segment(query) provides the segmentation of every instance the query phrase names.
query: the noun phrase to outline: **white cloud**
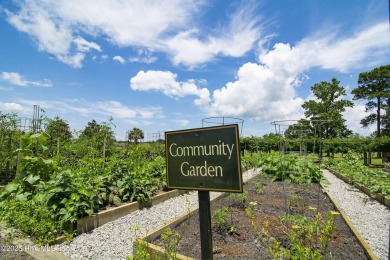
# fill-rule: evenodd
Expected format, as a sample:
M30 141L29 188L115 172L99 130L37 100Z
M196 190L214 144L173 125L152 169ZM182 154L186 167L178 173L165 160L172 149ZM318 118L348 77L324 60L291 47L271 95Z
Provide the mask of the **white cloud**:
M306 38L292 47L288 44L276 43L271 50L262 49L259 59L259 64L251 63L246 63L238 70L237 79L233 82L229 82L223 87L214 91L209 109L209 114L213 115L247 117L257 120L296 119L303 116L301 105L303 101L296 93L295 88L305 81L305 72L313 68L319 67L343 72L365 67L380 65L387 60L390 54L390 38L388 32L388 24L381 23L360 31L349 37L335 38L337 34L330 34L325 37L320 36L319 38L311 37Z
M139 114L141 118L145 119L158 118L163 118L165 117L162 112L162 108L160 107L145 107L143 108L139 108L137 109L137 113ZM145 122L150 122L148 121L142 121Z
M113 59L114 60L118 61L119 63L124 64L126 62L124 58L120 56L114 56Z
M390 55L390 47L389 26L388 22L382 22L360 31L349 37L337 39L326 37L319 40L315 49L318 53L318 65L326 69L333 69L344 72L354 69L364 67L372 67L382 65L387 62Z
M252 49L253 44L260 38L261 31L259 25L259 17L254 16L250 6L246 6L234 12L228 21L228 26L215 31L211 34L206 34L202 31L196 28L192 28L178 33L173 37L165 40L168 47L168 51L172 56L172 60L174 64L183 64L191 68L201 65L219 55L235 57L241 57L247 52Z
M98 115L111 116L115 119L123 120L138 119L163 118L162 107L134 107L136 108L129 107L115 100L92 102L81 99L61 100L37 100L19 99L16 101L20 104L14 103L17 105L25 107L33 107L33 105L39 105L42 109L64 113L68 113L75 112L79 115L88 116L94 116Z
M260 121L275 119L297 118L303 100L296 96L294 89L291 85L293 81L294 77L287 77L277 68L272 69L266 66L252 63L247 63L240 68L238 72L236 81L227 83L225 87L214 91L210 114L212 115L245 117Z
M346 110L343 114L344 119L346 119L346 123L347 127L355 133L358 133L364 136L368 136L376 130L375 124L371 125L370 126L366 128L362 128L362 126L360 122L364 117L368 115L365 111L365 105L357 103L356 102L353 108L346 108Z
M126 106L125 106L119 102L115 101L106 101L102 102L98 102L96 107L97 111L98 112L112 116L115 118L125 119L126 118L135 118L137 114L137 112L133 109L131 109Z
M70 21L67 21L67 17L62 17L57 14L53 8L56 7L56 3L52 3L45 1L35 2L37 1L20 1L21 7L18 13L13 13L7 10L5 12L8 18L8 21L20 31L25 32L35 40L40 50L50 53L59 60L75 68L81 68L85 55L84 53L93 49L101 52L100 46L95 43L86 41L85 39L79 36L73 37L74 33ZM75 50L71 50L74 45Z
M138 49L137 52L137 56L133 56L129 58L129 61L132 62L136 62L150 64L156 62L158 58L152 55L152 51L147 49Z
M27 33L30 36L37 42L38 48L42 51L48 52L54 56L59 60L73 67L78 68L82 67L80 59L84 60L84 57L78 53L72 55L70 52L70 48L73 40L72 32L67 23L62 20L62 18L52 19L53 17L46 8L38 5L37 2L29 1L22 5L20 12L16 14L6 11L8 17L8 21L20 31Z
M46 79L45 79L41 81L30 81L24 80L22 76L19 73L15 72L2 72L0 75L1 79L14 85L18 86L29 87L27 86L40 87L52 87L53 85L50 80Z
M50 14L46 10L38 5L37 2L27 1L22 6L19 13L16 14L6 11L9 22L19 30L28 34L38 41L39 48L50 53L61 54L63 55L67 53L72 40L72 35L70 29L67 24L62 21L57 23L51 19Z
M23 114L28 114L32 112L33 111L29 108L21 105L17 103L5 102L0 102L0 112L18 113Z
M130 87L132 90L147 91L154 90L162 92L163 94L173 98L177 98L192 95L199 97L193 102L198 106L202 105L206 105L210 100L210 94L208 88L199 88L196 84L195 80L190 79L185 82L178 82L176 79L177 75L169 71L139 71L136 76L130 79Z
M89 42L81 37L76 37L73 41L76 45L78 50L82 52L87 52L91 50L92 49L94 49L100 52L101 52L101 49L99 45L93 42Z
M23 80L21 75L19 73L13 72L2 72L1 77L4 80L14 85L21 86L26 86L29 84L24 80Z
M83 66L82 62L83 62L85 58L85 54L80 52L77 53L73 55L56 55L57 59L63 62L64 63L69 65L74 68L80 68Z
M134 57L130 57L129 60L131 62L137 62L141 63L150 64L156 62L158 58L154 56L141 57L137 56L132 56Z
M133 2L104 0L91 2L86 0L31 1L24 0L16 2L20 10L15 11L5 10L8 20L16 29L27 34L35 40L40 50L50 53L59 60L75 68L80 68L85 58L85 53L93 50L102 51L97 43L87 41L79 35L84 34L97 38L101 37L120 47L133 47L167 53L175 64L183 64L192 68L203 64L211 60L218 55L237 57L241 56L250 50L255 42L260 36L260 30L258 24L258 16L253 15L252 9L249 5L238 9L228 19L227 26L210 30L210 32L202 30L193 17L207 7L206 1L184 0L139 1ZM157 58L150 53L146 55L131 57L130 61L149 63L155 62Z

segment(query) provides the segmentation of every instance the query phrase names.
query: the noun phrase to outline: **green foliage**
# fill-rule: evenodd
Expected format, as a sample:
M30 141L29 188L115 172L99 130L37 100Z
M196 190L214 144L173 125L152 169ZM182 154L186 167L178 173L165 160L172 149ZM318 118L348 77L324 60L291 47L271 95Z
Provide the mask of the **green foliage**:
M318 101L312 99L304 102L302 107L305 111L305 116L310 119L313 125L316 126L317 131L321 131L321 136L325 138L346 137L352 134L352 131L348 130L345 123L346 120L343 118L342 113L348 107L353 107L353 102L341 99L342 96L346 95L345 87L339 86L340 82L333 77L331 82L322 81L321 83L318 83L311 87L312 92Z
M237 205L238 207L245 208L246 204L248 200L248 194L249 196L248 190L243 189L245 190L241 193L230 193L229 198L231 198L233 201L233 205Z
M293 135L292 133L297 126L294 126L290 129L286 129L291 133L285 133L286 138L282 138L275 135L270 136L266 135L262 137L246 137L240 143L247 142L244 147L247 152L242 157L242 169L247 170L245 169L255 168L258 166L255 160L259 161L258 157L265 155L261 153L272 151L280 151L280 145L282 142L286 151L300 151L314 153L312 152L319 153L319 145L320 141L324 152L335 153L346 153L350 150L359 153L370 151L377 151L386 152L390 151L390 137L386 136L383 136L379 138L369 138L360 136L357 134L352 135L347 138L342 138L338 137L319 140L318 138L307 136L301 139L298 135ZM255 146L249 144L249 143L257 144Z
M154 260L157 258L152 255L152 254L147 241L139 239L138 238L135 251L133 255L127 257L127 260Z
M328 253L327 251L330 239L335 231L335 227L334 216L339 215L339 213L331 211L327 215L325 220L319 212L313 217L308 217L300 215L291 216L293 215L282 216L279 218L281 223L287 227L288 231L289 243L289 247L283 247L281 241L279 241L270 234L268 228L269 224L266 220L260 229L256 226L255 216L252 212L251 208L247 207L246 210L247 216L249 217L252 227L256 232L261 242L267 249L273 259L325 259ZM316 208L311 209L316 210Z
M221 231L225 230L227 226L228 220L227 222L227 217L229 212L229 208L225 206L220 209L215 211L212 216L215 221L216 221L218 229Z
M292 218L282 218L280 222L287 224L290 230L289 235L291 246L289 250L284 251L287 259L323 259L327 252L329 241L335 230L334 216L340 214L332 211L327 214L325 221L319 212L315 216L314 218L309 218L302 216L296 216ZM320 242L319 246L317 243L318 239Z
M264 156L263 157L260 163L262 170L267 174L272 176L274 181L283 181L295 183L305 183L318 182L322 179L322 174L318 166L303 157L296 154L281 154L276 152L272 152Z
M75 152L78 156L82 157L105 158L105 157L115 153L115 140L114 133L111 128L114 127L113 120L111 117L108 122L104 122L100 124L93 120L86 125L85 129L81 133L77 141L73 142L71 146L71 150Z
M66 170L57 173L47 184L47 190L45 190L47 203L47 207L51 209L57 215L59 220L63 222L73 222L83 216L92 214L98 210L102 204L98 196L98 191L102 189L103 184L100 176L93 178L93 172L73 172Z
M22 134L18 129L18 119L16 113L8 114L2 114L0 110L0 113L0 166L0 183L9 179L12 179L16 170L16 157L13 152L19 147L19 141Z
M159 155L151 154L147 160L144 148L137 146L136 156L128 158L113 156L105 159L89 157L77 159L76 164L59 167L57 160L49 159L50 153L45 145L48 137L45 133L33 134L28 133L22 137L22 147L18 151L21 161L19 167L19 173L13 181L7 184L0 193L0 207L7 210L7 214L0 215L0 220L12 225L26 233L33 236L39 241L51 241L53 236L57 235L64 231L70 233L72 232L62 227L68 226L79 218L95 213L101 208L111 204L117 205L129 201L145 201L152 197L156 189L164 185L165 171L165 159ZM42 231L33 232L23 227L23 222L29 223L41 223ZM30 213L33 207L37 207L39 215ZM20 218L14 218L19 212ZM20 214L19 210L26 211ZM39 205L35 203L39 200Z
M26 234L35 238L39 244L45 244L54 240L60 233L62 229L61 224L55 218L52 212L46 207L42 196L37 196L31 200L23 200L15 197L11 198L5 203L0 203L0 219L5 222Z
M368 101L366 104L366 113L375 109L375 112L370 114L361 120L362 127L367 127L375 122L377 125L376 137L381 137L381 127L385 127L386 130L388 130L387 120L384 120L383 119L382 110L385 109L386 113L384 117L386 119L389 117L388 112L388 103L390 96L390 65L386 65L374 69L368 72L363 72L359 74L358 87L352 90L353 95L355 100L363 99Z
M259 153L254 153L249 155L247 154L241 157L241 167L243 171L246 171L250 169L255 169L259 167L259 162L261 159L263 155Z
M165 259L169 259L172 260L177 259L176 254L177 256L177 249L178 245L182 238L180 234L176 232L174 232L169 228L167 228L161 235L161 237L163 241L165 251L164 252Z
M257 193L262 194L263 194L264 190L263 189L263 184L260 179L255 179L251 181L253 182L252 183L255 185L255 189Z
M69 144L71 140L72 136L69 125L67 122L61 119L58 116L53 119L47 119L47 124L45 128L45 133L48 134L48 138L46 144L49 150L49 154L52 156L55 156L61 152L60 147L63 151L63 147Z
M367 187L372 193L380 193L384 195L390 195L390 177L388 173L381 170L376 169L372 169L366 166L364 166L361 160L356 153L349 152L344 156L344 160L339 160L329 159L324 162L324 166L331 170L343 175L349 179L352 183Z
M133 140L135 145L139 144L138 143L138 140L143 139L144 139L144 134L142 130L138 128L134 128L129 132L128 136L128 140Z
M369 147L371 151L390 152L390 136L384 136L375 138L371 139L369 143Z
M310 121L310 120L305 119L301 119L297 121L297 123L290 125L285 132L284 135L287 138L303 138L307 139L307 137L311 137L315 135L315 130L313 126Z

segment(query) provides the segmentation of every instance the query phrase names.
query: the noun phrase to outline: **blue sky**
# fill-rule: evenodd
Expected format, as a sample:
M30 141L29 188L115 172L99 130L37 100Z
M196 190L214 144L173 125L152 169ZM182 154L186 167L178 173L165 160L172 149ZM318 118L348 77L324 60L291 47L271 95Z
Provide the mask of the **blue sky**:
M390 63L389 0L308 0L240 1L160 0L156 1L70 0L7 0L0 3L0 29L2 37L0 44L0 112L5 113L15 112L24 117L32 117L34 105L40 105L48 117L58 116L68 122L72 129L82 130L92 118L102 123L112 117L118 139L124 139L127 130L137 127L143 130L147 139L160 132L201 127L203 117L236 117L244 120L242 134L259 136L274 131L271 120L294 120L304 117L301 104L311 98L310 86L336 77L347 90L346 99L353 99L349 92L356 87L359 73ZM355 106L344 113L349 129L367 136L374 128L362 129L359 122L365 115L363 102L354 101Z

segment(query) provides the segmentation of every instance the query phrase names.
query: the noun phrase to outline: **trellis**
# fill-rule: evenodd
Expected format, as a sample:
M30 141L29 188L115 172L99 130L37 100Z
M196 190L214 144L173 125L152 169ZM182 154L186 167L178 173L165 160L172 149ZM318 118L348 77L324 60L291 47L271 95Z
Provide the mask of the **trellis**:
M281 192L283 194L285 211L288 217L292 213L291 202L297 203L298 207L304 209L309 205L315 205L318 211L321 207L320 200L321 190L319 184L316 193L316 199L311 201L309 200L308 195L310 190L315 184L309 183L311 184L301 183L300 184L284 183L289 174L294 174L294 172L282 169L285 162L285 157L290 153L299 154L299 160L310 160L314 157L309 157L307 151L307 140L311 132L309 128L313 126L299 123L299 120L282 120L280 121L272 121L271 123L275 129L275 133L279 138L279 158L282 180L283 183ZM314 129L314 134L317 135L320 154L317 161L319 169L321 171L322 147L321 131L316 132L316 126L321 126L326 122L317 122ZM288 136L297 138L299 141L299 151L289 150L288 141L289 143ZM308 210L304 211L300 213L308 218ZM295 130L287 131L288 128L294 125ZM293 186L293 192L289 189L287 189L287 185ZM288 229L286 225L285 227L286 231ZM315 151L313 148L313 155Z

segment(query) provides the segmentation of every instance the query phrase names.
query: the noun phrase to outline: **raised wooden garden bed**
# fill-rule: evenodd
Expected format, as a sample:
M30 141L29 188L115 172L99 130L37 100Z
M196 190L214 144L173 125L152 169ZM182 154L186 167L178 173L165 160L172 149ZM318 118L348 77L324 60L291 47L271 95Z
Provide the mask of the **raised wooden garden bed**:
M323 218L331 211L340 211L320 184L300 185L287 184L280 182L273 182L261 176L260 180L251 181L244 186L248 193L248 198L244 207L250 207L257 227L260 231L264 221L268 221L268 230L270 235L280 241L283 247L289 248L291 243L287 235L288 227L279 221L279 217L285 215L295 216L301 213L309 218L313 218L315 214L320 213ZM271 259L270 255L253 227L242 205L228 195L215 199L211 204L212 213L224 207L229 207L229 213L227 218L229 225L234 225L233 231L219 229L214 217L212 222L214 254L214 259ZM146 241L150 252L156 256L164 254L163 243L160 235L169 227L180 234L181 240L176 250L180 255L179 259L201 259L200 252L199 212L195 210L188 214L184 215L138 239L134 244L134 251L144 248ZM325 251L328 257L330 252L335 259L348 259L352 256L356 259L378 259L360 236L345 215L345 214L335 216L335 231L330 239L328 247ZM261 192L255 190L259 187L257 183L261 183ZM249 202L255 202L249 206Z

